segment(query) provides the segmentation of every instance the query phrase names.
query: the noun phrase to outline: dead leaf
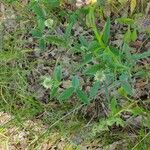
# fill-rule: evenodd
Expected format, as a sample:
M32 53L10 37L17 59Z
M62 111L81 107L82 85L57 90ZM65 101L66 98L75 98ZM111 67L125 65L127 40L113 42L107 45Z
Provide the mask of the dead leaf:
M137 3L137 1L135 0L131 0L130 3L130 8L131 14L132 14L136 7Z

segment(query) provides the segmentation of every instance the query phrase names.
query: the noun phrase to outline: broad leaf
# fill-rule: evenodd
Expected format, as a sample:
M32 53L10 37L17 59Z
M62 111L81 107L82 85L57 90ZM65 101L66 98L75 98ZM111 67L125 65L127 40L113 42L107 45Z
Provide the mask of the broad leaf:
M32 9L37 16L44 19L45 17L44 11L43 10L39 5L38 3L34 3L34 6L33 4Z
M42 33L44 30L45 26L44 22L46 21L42 18L39 18L37 22L38 22L38 28Z
M75 88L71 87L67 89L62 92L58 98L60 101L64 101L69 99L73 94L74 93L74 89Z
M58 87L53 87L51 90L50 95L51 100L53 98L57 95Z
M85 70L85 74L90 75L95 75L97 71L98 71L102 68L101 67L100 65L93 65L89 67Z
M31 33L33 37L41 38L42 36L42 32L40 30L36 29L32 29Z
M134 30L131 34L131 39L133 42L136 41L138 36L137 35L137 30L135 28Z
M131 86L128 80L129 80L129 78L128 74L124 73L119 77L121 78L119 78L121 82L121 86L122 86L126 93L132 96L133 95L133 91Z
M54 73L53 77L54 75L54 79L60 82L62 78L62 73L61 66L56 66L58 67L55 67Z
M134 24L134 20L129 18L119 18L115 20L117 21L117 22L121 24L125 24L130 25Z
M79 97L80 101L86 104L88 104L89 100L87 94L86 96L86 92L85 94L82 90L78 89L76 91L77 96Z
M77 76L73 76L72 81L72 88L73 86L75 90L76 89L79 87L79 80Z
M93 85L91 89L90 90L89 96L90 98L94 98L97 94L100 87L100 82L98 81L96 81Z

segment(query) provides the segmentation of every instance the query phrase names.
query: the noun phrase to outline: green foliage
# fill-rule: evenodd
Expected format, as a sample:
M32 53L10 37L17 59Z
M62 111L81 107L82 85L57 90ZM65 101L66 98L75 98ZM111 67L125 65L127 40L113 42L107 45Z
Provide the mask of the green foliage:
M78 87L79 89L79 80L77 76L73 76L72 81L72 87L76 90Z
M135 89L136 87L135 82L138 79L142 79L142 81L149 81L148 64L144 65L145 61L142 65L141 61L150 57L150 52L142 45L138 48L134 44L138 44L140 31L135 19L137 10L132 5L132 14L124 11L119 14L120 18L116 18L116 12L110 15L105 12L107 7L112 12L114 12L113 8L115 7L121 10L124 4L128 8L126 1L122 0L116 1L103 1L99 0L98 4L85 6L79 9L66 6L66 1L56 0L39 0L35 1L30 1L26 8L31 9L26 12L29 18L19 25L23 27L27 25L28 30L21 36L19 30L19 36L22 39L17 43L18 36L12 43L11 39L14 35L10 38L4 37L10 40L3 43L5 50L0 53L0 58L1 64L0 68L1 80L0 78L2 100L0 104L2 108L7 106L7 110L16 114L21 113L23 117L25 113L35 116L39 113L46 114L50 114L49 109L54 109L34 100L34 96L26 94L27 85L26 76L36 64L42 63L40 59L33 60L33 65L28 62L28 58L23 59L28 53L28 51L35 50L38 42L40 50L40 55L46 51L51 51L49 47L54 46L58 53L60 53L60 58L58 58L52 74L48 73L42 77L42 85L49 93L49 99L55 101L59 101L64 108L66 113L70 107L76 109L76 104L87 105L96 104L95 99L102 102L102 108L100 108L105 117L98 118L99 122L94 125L92 132L96 135L104 131L112 132L112 128L117 126L123 128L128 126L128 122L123 118L126 113L133 117L141 116L145 119L141 121L144 128L148 129L150 125L148 121L149 117L149 108L147 105L149 99L143 100L140 96L138 97ZM68 54L71 58L67 69L69 70L69 78L65 79L63 70L67 68L62 61L63 55ZM32 34L33 39L33 43L29 43L27 40L24 42L22 37L26 37L29 32ZM19 45L23 49L27 46L27 53L23 51L17 50L18 46L21 42L24 43ZM62 87L65 80L69 80L70 85L66 88ZM46 60L44 56L42 59L49 65L52 59ZM27 44L34 44L36 45L34 50ZM149 36L148 39L144 39L144 44L149 41ZM77 60L74 66L74 56ZM19 101L23 98L25 99L19 103L15 101ZM72 107L68 101L72 101L73 106ZM141 130L142 139L145 137ZM78 27L82 26L81 33ZM63 48L63 53L58 51ZM21 16L15 20L21 20ZM57 122L59 114L57 114L56 121ZM83 77L84 83L80 82ZM18 1L14 1L15 4L20 2ZM117 29L113 28L116 24ZM118 45L113 44L117 41ZM78 35L74 36L77 31ZM22 106L26 107L21 110ZM131 13L131 9L129 5L129 9ZM145 14L145 18L149 17ZM18 111L14 111L19 107ZM12 87L9 90L8 86ZM10 100L13 94L12 101ZM146 32L144 35L148 36ZM93 119L90 118L94 123Z
M81 102L86 103L84 104L88 104L89 100L88 101L88 97L85 92L84 93L81 89L77 88L79 89L76 89L76 93Z
M98 92L98 91L100 88L100 83L101 82L97 81L93 83L93 85L90 90L89 95L90 98L95 98L97 96Z
M135 21L133 19L129 18L117 18L116 21L117 22L121 24L132 25L133 25Z
M103 31L102 38L102 39L106 46L107 45L108 45L109 40L110 36L110 27L111 23L110 22L110 18L107 18L107 20Z
M57 96L59 87L61 83L62 77L62 71L60 66L56 66L54 70L53 76L52 77L50 76L43 77L44 79L42 84L46 89L50 89L50 99L52 99Z
M75 88L71 87L67 89L62 92L58 98L60 101L64 102L64 101L69 99L72 95L74 91L74 89Z

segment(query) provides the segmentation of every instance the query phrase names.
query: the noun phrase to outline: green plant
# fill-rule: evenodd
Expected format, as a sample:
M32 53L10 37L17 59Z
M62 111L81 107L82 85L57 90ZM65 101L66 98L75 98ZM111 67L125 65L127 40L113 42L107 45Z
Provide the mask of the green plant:
M77 76L74 76L72 79L72 83L71 87L63 91L58 98L61 102L62 102L70 98L73 94L74 93L76 93L77 97L81 100L80 101L86 104L88 103L88 97L80 88L79 84L79 80Z
M46 89L50 89L50 99L54 99L52 98L56 97L56 95L58 91L58 89L61 83L62 77L62 73L61 68L62 67L58 66L57 67L56 66L52 77L50 76L41 77L45 79L44 80L42 84Z
M0 85L0 99L1 97L0 107L1 111L5 111L13 114L17 118L17 122L21 124L20 120L24 120L30 118L40 118L46 124L50 125L48 130L44 134L53 128L60 130L62 134L66 137L78 130L86 134L78 135L87 138L89 134L93 134L91 138L102 135L101 141L108 144L117 141L111 137L114 133L118 140L123 140L127 137L136 146L130 145L134 149L138 147L142 149L142 144L145 150L148 144L150 123L148 121L150 117L149 108L149 94L137 96L136 82L140 81L138 86L145 84L149 85L149 65L147 62L150 52L145 46L149 39L149 33L147 29L143 30L139 29L138 19L142 16L144 19L148 16L149 8L145 9L147 1L142 1L132 0L128 3L124 0L113 1L113 0L106 1L100 0L96 4L84 6L79 9L75 7L72 8L72 3L67 4L66 0L32 0L26 6L22 6L22 2L16 0L2 1L8 5L12 5L16 12L16 20L17 24L16 29L6 31L7 34L4 39L3 45L0 45L4 50L0 53ZM37 88L47 98L49 93L49 99L48 104L40 102L38 98L35 99L34 93ZM128 121L126 116L132 119L139 119L138 127ZM51 70L50 66L55 69L52 73L45 71L45 64ZM69 80L70 85L66 87L62 87L65 80ZM133 46L139 42L143 42L139 49ZM144 41L139 39L140 33L144 34ZM51 57L51 52L54 48L57 54ZM69 63L65 64L64 57L69 57ZM134 140L127 135L130 133L134 135ZM64 70L65 68L69 73L66 78ZM37 80L41 77L42 82L40 86ZM30 86L34 89L32 93L28 91ZM78 33L78 26L82 31L75 35L77 29ZM119 44L115 44L114 40L119 40ZM26 80L33 77L33 82ZM36 70L40 75L34 76ZM38 44L39 46L38 52L36 50ZM39 71L38 65L42 66ZM4 30L3 23L1 30ZM28 76L33 72L33 76ZM69 124L65 124L69 119ZM102 136L108 134L108 137ZM59 59L55 58L59 55ZM119 129L117 133L115 129Z

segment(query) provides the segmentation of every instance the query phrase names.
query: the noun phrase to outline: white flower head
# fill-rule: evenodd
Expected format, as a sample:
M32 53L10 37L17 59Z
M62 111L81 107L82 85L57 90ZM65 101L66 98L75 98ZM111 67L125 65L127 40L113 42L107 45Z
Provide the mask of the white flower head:
M94 78L96 81L100 81L103 82L106 78L105 73L102 71L97 71Z
M48 19L44 22L46 27L51 28L52 28L53 24L54 24L54 20L50 18Z
M50 77L45 77L43 82L42 85L47 89L51 89L53 85L53 81L51 77L49 76Z

